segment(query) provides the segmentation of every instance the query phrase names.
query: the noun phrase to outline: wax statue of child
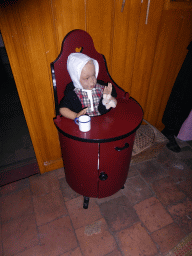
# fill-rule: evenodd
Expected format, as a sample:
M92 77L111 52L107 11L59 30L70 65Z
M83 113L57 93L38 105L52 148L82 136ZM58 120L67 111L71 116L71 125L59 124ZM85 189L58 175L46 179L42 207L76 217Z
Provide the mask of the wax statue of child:
M59 109L61 114L65 117L73 120L78 117L82 115L87 114L90 116L96 116L107 113L111 107L115 108L117 104L115 89L110 82L107 86L105 85L101 85L102 81L99 83L97 83L97 78L99 71L99 65L97 61L84 54L80 53L73 53L69 55L67 62L67 69L71 78L72 82L67 85L65 90L64 95L59 105Z

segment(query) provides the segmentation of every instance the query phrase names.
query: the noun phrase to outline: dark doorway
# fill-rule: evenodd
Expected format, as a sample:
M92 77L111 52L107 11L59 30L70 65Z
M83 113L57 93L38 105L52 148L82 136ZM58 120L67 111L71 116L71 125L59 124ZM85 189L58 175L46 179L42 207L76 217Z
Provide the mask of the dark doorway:
M39 169L37 163L33 147L24 115L15 83L12 73L5 47L3 44L2 37L0 37L0 102L0 186L28 177L35 174L39 173Z

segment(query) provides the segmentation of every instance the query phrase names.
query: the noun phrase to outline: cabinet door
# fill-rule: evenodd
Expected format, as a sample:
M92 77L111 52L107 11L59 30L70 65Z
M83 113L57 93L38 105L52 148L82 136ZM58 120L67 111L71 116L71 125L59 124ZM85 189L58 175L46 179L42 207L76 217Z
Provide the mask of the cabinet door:
M98 160L98 143L91 143L83 142L75 140L68 138L61 134L60 134L60 141L63 159L65 172L66 180L70 187L76 192L84 196L91 197L98 197L98 172L97 168Z
M135 133L134 133L128 137L121 140L116 141L107 143L101 143L100 146L99 169L99 186L98 197L101 198L109 196L115 193L122 188L126 180L128 174L129 166L131 158L132 151L134 139L135 137Z

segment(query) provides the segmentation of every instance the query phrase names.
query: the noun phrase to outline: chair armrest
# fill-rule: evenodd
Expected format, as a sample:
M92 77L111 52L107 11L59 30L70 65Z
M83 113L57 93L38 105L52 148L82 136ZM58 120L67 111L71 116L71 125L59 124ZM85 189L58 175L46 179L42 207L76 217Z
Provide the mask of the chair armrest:
M128 100L130 96L128 92L124 92L126 93L124 94L123 99L124 99Z

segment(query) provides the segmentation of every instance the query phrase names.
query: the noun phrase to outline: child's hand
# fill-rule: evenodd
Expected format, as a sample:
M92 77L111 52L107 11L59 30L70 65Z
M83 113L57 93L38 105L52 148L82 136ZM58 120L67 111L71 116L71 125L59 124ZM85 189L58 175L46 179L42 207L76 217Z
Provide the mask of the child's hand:
M112 108L110 107L115 108L117 104L117 100L115 98L108 94L103 94L103 98L102 103L106 108L107 109Z
M107 87L106 85L103 92L103 94L107 94L111 95L112 91L112 84L110 83L109 82Z
M88 108L86 108L82 110L78 113L77 114L76 118L77 117L78 117L82 115L85 115L87 111Z
M103 93L103 98L102 103L106 108L107 109L112 108L110 107L115 108L117 104L117 100L113 97L111 96L112 90L112 84L110 83L107 84L109 85L105 87Z
M105 107L106 106L107 109L107 106L109 103L111 99L111 95L109 94L105 94L107 93L103 94L103 98L102 103Z

